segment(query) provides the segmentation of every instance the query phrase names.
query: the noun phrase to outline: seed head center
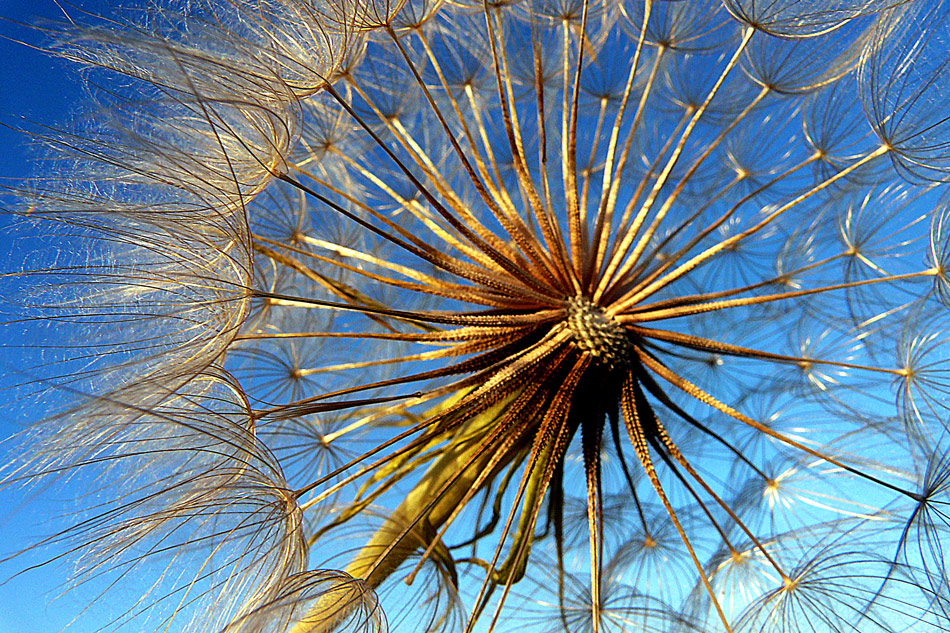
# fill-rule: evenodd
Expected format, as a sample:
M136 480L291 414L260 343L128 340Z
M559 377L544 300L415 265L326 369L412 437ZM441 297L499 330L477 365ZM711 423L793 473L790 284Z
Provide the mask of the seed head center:
M630 358L631 344L622 325L585 297L576 295L567 301L567 325L576 347L592 357L595 362L611 368L625 364Z

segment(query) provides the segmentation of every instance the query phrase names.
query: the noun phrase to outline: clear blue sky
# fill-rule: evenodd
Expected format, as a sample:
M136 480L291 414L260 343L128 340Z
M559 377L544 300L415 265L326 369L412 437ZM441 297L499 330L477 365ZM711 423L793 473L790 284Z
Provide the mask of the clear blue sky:
M81 91L81 82L75 73L67 72L68 65L9 38L25 40L28 44L41 45L44 41L42 34L14 23L34 23L63 17L63 13L52 0L0 0L0 76L0 123L11 126L21 125L22 118L40 123L53 123L65 121L72 105ZM29 141L21 134L5 127L0 130L2 177L30 175L31 169L25 162L24 146ZM74 4L90 10L108 5L104 0L85 0Z
M81 79L64 64L13 39L37 45L45 41L40 33L14 23L35 23L39 20L61 18L63 13L52 0L0 0L0 72L0 182L28 177L36 169L29 163L29 137L10 128L22 127L24 120L56 126L68 120L70 110L82 93ZM13 566L0 564L0 625L0 633L53 633L61 630L70 619L69 601L49 604L56 592L55 586L46 583L58 575L48 570L39 570L6 582ZM44 531L40 526L42 507L16 508L18 499L0 491L0 559L30 536ZM0 388L15 381L8 368L17 364L16 351L0 348ZM0 415L0 437L4 437L23 424L23 420L10 417L9 410ZM0 255L7 256L12 238L4 220L0 218ZM72 4L90 11L100 11L111 3L101 0L71 0ZM69 630L77 633L88 633L81 624Z

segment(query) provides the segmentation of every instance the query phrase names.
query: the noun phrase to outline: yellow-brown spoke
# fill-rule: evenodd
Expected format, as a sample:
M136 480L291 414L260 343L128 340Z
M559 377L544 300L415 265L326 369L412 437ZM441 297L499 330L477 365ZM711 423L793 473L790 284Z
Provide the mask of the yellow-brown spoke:
M637 283L625 290L621 300L626 296L635 294L654 281L678 262L688 253L732 217L744 204L820 158L819 154L815 153L764 183L741 198L717 219L707 224L675 252L667 258L648 275L640 279L643 271L647 270L655 258L651 256L642 259L640 265L633 269L625 276L618 274L615 286L624 287L628 279L634 279ZM741 176L737 176L701 206L667 235L654 249L654 253L659 252L678 235L683 231L694 226L696 221L701 215L707 209L733 186L739 182Z
M534 283L518 286L511 285L512 279L491 273L492 269L481 268L450 258L412 234L408 230L361 202L356 202L359 206L388 227L392 232L380 229L302 183L288 176L277 176L282 180L329 206L337 212L380 237L448 272L478 284L515 294L523 294L528 296L541 297L547 296L548 292L543 286ZM514 276L516 280L525 275L520 274ZM407 239L399 239L396 234L401 235Z
M566 255L555 215L551 209L541 201L529 172L514 100L510 74L507 65L507 56L503 35L503 29L496 29L493 14L486 1L484 12L492 57L492 67L494 72L501 113L518 180L541 230L548 250L556 259L560 259L559 267L569 273L575 290L579 289ZM541 172L545 178L546 169Z
M617 287L626 287L633 280L639 280L645 271L650 269L658 260L663 262L655 268L664 270L690 249L693 242L698 243L707 233L706 228L693 238L677 252L661 258L657 256L679 236L682 231L695 226L696 222L704 213L737 185L743 181L746 176L738 174L727 183L714 192L710 192L708 199L697 207L695 211L675 228L666 233L662 239L658 240L647 255L638 258L640 263L622 277L618 276L616 282L607 288L606 297L610 297ZM658 275L657 269L648 276Z
M424 428L437 427L424 437L417 440L423 442L430 440L429 434L443 433L463 423L467 416L478 416L524 386L524 382L539 371L538 365L560 349L566 338L563 331L555 330L523 351L502 354L502 360L453 383L430 390L420 397L424 400L430 400L471 388L461 399L412 430L397 435L397 439L391 439L327 475L297 491L298 495L303 494L328 481L369 457ZM326 397L336 397L364 389L377 387L394 382L403 382L405 377L351 388L285 405L261 412L260 416L266 415L270 417L295 417L315 400ZM389 460L385 457L347 477L345 481L337 483L333 488L338 488L350 481L354 480ZM445 371L433 370L416 376L432 377L443 376ZM477 365L485 360L474 359ZM325 491L322 496L327 496L331 491ZM386 410L376 415L385 415Z
M495 271L503 270L477 248L438 222L435 216L415 198L407 198L397 192L369 167L341 150L334 148L333 153L344 162L355 170L367 181L393 201L400 209L405 211L421 222L443 243L472 261L479 268ZM315 176L311 171L299 170L325 189L338 195L411 241L416 236L396 222L385 216L361 199L335 185L325 177L321 178ZM412 242L418 246L428 246L424 239ZM453 258L457 268L461 262L457 258Z
M585 220L586 211L580 208L577 178L577 119L581 72L583 65L589 5L589 0L584 0L583 4L578 48L574 67L572 88L568 90L568 83L571 79L570 62L570 42L571 36L569 20L561 20L563 61L562 74L562 128L561 143L562 173L570 246L571 259L574 272L579 278L583 273L583 255L587 249Z
M536 267L542 271L550 271L553 267L548 255L537 248L535 239L516 213L504 211L491 195L481 178L472 166L451 130L442 113L399 39L390 27L387 32L408 66L421 91L424 95L431 109L437 118L476 191L497 220L526 256L533 261ZM555 278L548 276L549 282L553 282Z
M498 255L514 259L516 255L501 238L493 233L479 221L446 180L424 149L412 136L397 117L388 116L380 111L372 99L351 75L348 79L349 83L356 91L371 107L381 123L385 125L411 157L416 166L423 170L428 181L439 195L447 201L451 211L434 202L435 198L428 192L418 188L423 186L416 181L412 182L417 188L443 218L448 219L447 214L456 213L462 222L453 222L469 228L461 233L485 255L492 259L492 253L486 249L486 245ZM389 148L381 146L402 172L408 173L408 169ZM352 115L358 124L368 129L368 125L363 122L354 111ZM484 256L480 256L482 263L486 263ZM410 69L415 72L414 66L410 63ZM503 265L501 261L494 260L498 265Z
M726 405L692 383L673 372L659 361L643 350L636 349L637 355L643 365L680 390L700 402L725 414L734 419L807 454L834 465L850 473L901 494L913 498L917 497L916 493L911 492L889 483L862 470L849 465L836 458L809 447L793 439L778 432Z
M842 252L780 274L751 284L717 291L697 294L682 295L648 304L644 304L641 308L648 308L654 310L698 304L754 291L765 287L782 285L790 279L807 272L812 271L839 260L847 256L847 252ZM642 306L638 306L627 310L628 314L636 313Z
M600 468L603 422L602 412L595 410L595 414L585 418L581 425L583 449L583 458L587 492L587 512L589 536L590 569L591 575L591 612L593 633L598 633L600 626L600 608L601 562L603 554L603 519Z
M537 150L537 167L540 174L540 185L543 198L543 207L545 211L552 209L556 203L552 201L548 156L547 115L545 104L544 50L542 48L542 39L537 22L533 19L530 24L535 102L536 116L539 138ZM552 253L557 253L556 261L561 264L565 285L570 285L570 262L569 247L559 238L560 230L554 219L549 231L542 230L546 245ZM556 239L552 243L548 238L549 232Z
M434 296L463 300L467 303L505 309L508 305L523 306L525 301L519 302L510 297L500 296L479 286L468 286L434 281L429 284L419 284L383 276L331 258L299 251L312 258L323 261L331 266L357 274L392 287ZM316 282L331 293L349 302L355 307L385 307L383 303L373 300L363 293L350 286L318 272L297 259L262 245L255 243L254 247L256 251L264 255L309 279Z
M496 328L484 326L468 326L445 330L441 329L422 332L265 332L238 335L234 340L279 339L310 338L373 339L395 341L425 343L435 345L442 345L462 341L470 341L486 339L490 339L498 335L506 336L507 334L519 332L526 336L536 328L532 325Z
M430 312L397 310L384 307L358 306L314 298L283 294L265 291L254 291L252 296L272 300L275 304L363 313L367 315L387 316L404 321L423 324L492 326L496 325L501 328L520 325L540 325L557 321L564 313L563 308L555 308L539 309L534 312L507 312L497 311L467 312Z
M644 513L643 507L636 489L632 474L625 459L623 448L623 444L620 437L620 426L618 418L618 411L612 407L607 410L607 414L613 443L618 455L618 460L626 483L628 488L627 491L633 500L641 526L645 534L649 535L651 531L651 527L648 522Z
M331 253L339 257L360 261L397 273L408 279L424 284L438 285L457 289L463 291L473 292L477 290L484 291L488 289L461 285L438 279L415 268L403 265L375 255L333 242L326 241L305 235L299 239L303 243ZM362 269L356 266L348 265L329 257L322 257L311 251L294 246L279 244L284 248L297 254L317 259L324 262L334 264L359 274ZM261 239L276 246L279 243Z
M293 258L255 242L254 247L255 251L315 282L332 294L347 302L350 306L358 310L365 307L370 308L386 308L382 303L373 300L363 293L316 271ZM361 313L380 325L392 331L396 329L386 320L371 312L361 311ZM419 321L409 321L414 325Z
M662 486L652 461L636 401L636 380L631 372L624 376L621 400L621 409L628 434L646 474L686 548L720 619L728 633L732 633L732 629L710 584L705 571L677 515Z
M428 61L432 66L440 80L444 96L450 101L452 108L461 127L481 178L488 190L486 204L490 199L499 206L512 223L520 226L519 231L523 231L525 235L532 235L519 214L504 184L490 143L478 109L475 104L474 95L470 84L466 83L463 87L477 125L486 156L482 156L473 134L458 102L445 76L438 56L433 50L425 34L421 29L414 33L425 49ZM487 171L486 158L493 168L493 178Z
M523 339L523 334L518 332L505 337L498 336L480 340L468 341L446 348L387 358L376 359L367 361L354 361L316 367L301 367L295 370L296 375L307 376L320 373L333 373L355 369L438 359L467 355L496 348L500 345Z
M637 378L638 382L634 393L639 395L639 383L643 385L649 392L655 398L668 409L685 422L716 441L736 456L736 458L746 465L764 481L768 481L769 477L753 462L735 446L708 426L700 422L681 407L665 392L661 389L651 375L643 371L637 371Z
M686 111L680 118L673 132L668 137L664 144L652 161L627 203L622 214L616 231L610 231L610 225L605 223L605 228L602 235L601 246L598 250L598 261L592 281L597 282L592 295L594 301L601 301L608 287L602 269L605 262L613 261L623 241L609 238L616 235L627 235L632 229L630 224L633 219L634 210L647 186L651 181L664 156L670 151L677 135L690 119L691 111ZM634 135L628 136L628 145L632 143ZM630 147L624 147L625 153ZM620 179L619 172L616 179Z
M600 280L595 297L600 297L616 274L652 208L653 204L676 164L693 130L733 68L755 31L750 26L744 29L743 36L733 55L702 103L691 116L665 166L658 176L636 216L630 229L623 234L624 236L609 262Z
M632 252L628 255L621 251L621 256L626 257L626 261L614 274L615 279L622 280L640 263L643 254L689 180L714 150L742 120L771 92L767 87L763 87L753 100L709 143L703 152L694 161L655 214L650 224L640 237ZM715 222L700 233L706 233L714 230ZM696 241L703 239L697 236Z
M902 369L892 369L874 366L818 358L784 355L722 342L677 332L632 326L631 331L647 339L661 340L694 350L727 354L733 356L786 363L801 366L816 364L903 376L907 372Z
M581 226L585 228L588 224L588 213L591 182L591 175L595 168L597 160L597 153L602 135L609 100L606 96L598 99L599 103L597 119L594 125L593 138L587 159L581 171L583 180L580 186L580 193L579 206L581 214ZM585 240L585 248L588 255L584 258L585 272L585 287L590 268L591 259L589 255L592 245L591 240Z
M510 343L477 356L445 367L359 385L326 393L285 404L254 412L255 419L266 417L280 419L296 417L310 413L346 408L346 401L330 403L322 401L368 390L474 372L448 385L429 390L424 394L403 395L402 398L432 398L473 385L478 385L487 378L487 382L480 387L480 392L489 390L500 384L508 384L528 369L533 360L547 355L568 337L561 328L555 327L536 342L532 338L525 342L519 338Z
M543 291L545 287L536 279L522 271L516 262L501 252L486 240L490 232L482 226L482 231L470 229L469 224L474 227L481 226L464 207L460 215L465 218L464 222L458 217L443 206L433 194L420 182L387 145L355 111L333 86L328 86L327 90L353 118L357 123L373 140L376 144L396 165L403 174L444 220L492 260L496 264L527 286Z
M844 177L890 151L887 146L882 146L877 149L856 160L850 165L779 207L753 226L723 240L699 253L677 267L672 271L649 284L635 293L631 293L611 309L618 312L628 309L654 293L661 288L666 287L718 253L759 232L788 211L822 191Z
M564 360L570 355L570 349L565 347L541 369L541 373L526 385L500 416L488 418L481 416L468 422L458 431L460 436L467 434L467 426L485 420L493 425L489 433L497 445L487 464L479 468L474 480L469 483L463 497L454 501L454 507L444 519L434 540L417 565L418 569L437 541L442 539L446 531L475 495L479 493L485 483L496 476L503 456L514 466L519 462L518 455L523 455L528 448L520 439L532 430L537 411L543 410L544 402L553 389L559 388L563 379L559 374ZM442 457L430 470L435 476L454 470L457 466L454 457ZM497 491L497 501L500 507L501 497L515 471L511 470ZM481 536L487 536L493 526L493 521L487 531L481 530ZM476 533L475 542L480 537Z
M653 309L651 305L638 306L637 311L619 315L621 310L630 308L627 301L611 305L606 312L623 324L631 324L682 317L737 307L743 307L825 293L839 290L912 279L936 275L938 271L933 268L920 271L868 279L802 290L703 303L671 308Z
M659 69L660 62L665 52L665 46L659 46L645 86L642 92L619 160L616 156L618 139L640 61L646 34L646 27L652 10L653 0L644 0L644 15L635 50L608 144L602 180L600 202L592 237L593 255L590 259L590 268L586 279L587 285L592 281L591 277L602 265L609 239L609 228L611 224L622 172L624 168L648 98Z
M634 395L640 410L645 411L641 416L650 426L645 429L647 440L658 454L666 460L673 459L680 465L727 514L732 520L750 539L772 566L784 578L788 577L756 536L736 514L733 510L711 487L702 475L695 470L673 441L645 397L639 385L635 385ZM665 395L653 379L641 368L638 372L638 378L648 390L652 394L678 415L685 418L686 414ZM692 488L673 465L669 464L671 469L696 499L731 551L736 551L705 505L700 500ZM756 466L752 467L767 481L769 481Z
M493 630L512 585L524 575L533 536L533 532L546 492L554 473L560 464L575 429L570 418L571 407L576 389L591 361L589 355L580 355L558 390L554 391L544 412L516 499L490 566L491 571L483 582L481 594L488 582L495 584L503 583L504 587L488 629ZM502 545L510 528L517 503L523 498L524 502L509 554L500 569L496 567ZM470 620L466 633L474 622Z
M447 272L477 284L512 294L524 294L529 296L542 297L547 295L529 286L511 285L512 279L494 273L494 267L486 268L470 264L445 255L378 211L351 196L344 196L387 227L388 231L377 227L299 181L285 175L277 177L325 204L340 214L385 240ZM335 191L328 183L319 183L329 190ZM396 236L402 235L405 239L401 239ZM473 248L470 253L477 253Z
M648 402L639 383L644 378L642 369L636 372L636 380L634 384L634 403L639 416L645 439L670 469L673 474L699 506L728 549L732 552L736 551L728 535L689 481L684 477L677 466L684 466L674 454L667 442L672 443L654 410L653 406ZM708 485L704 478L687 468L689 473L703 488L709 495L721 505L725 505ZM677 463L673 463L673 459L677 459ZM678 450L674 445L672 449Z

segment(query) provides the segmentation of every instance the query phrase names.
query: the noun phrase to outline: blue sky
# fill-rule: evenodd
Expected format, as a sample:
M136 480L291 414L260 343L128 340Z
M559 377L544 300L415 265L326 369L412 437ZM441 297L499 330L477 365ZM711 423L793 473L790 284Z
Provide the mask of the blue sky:
M66 121L71 108L82 91L80 78L67 70L68 65L26 45L10 39L21 39L32 45L42 45L44 38L39 32L19 26L16 22L29 24L63 17L63 12L50 0L0 0L0 16L5 22L0 27L0 112L4 126L20 126L23 119L46 124ZM23 177L31 174L31 167L26 162L28 139L18 132L5 127L0 130L0 145L4 149L0 162L3 177ZM80 6L91 9L108 4L100 0L76 3Z
M16 24L61 18L63 13L52 0L0 0L0 66L0 176L4 184L27 177L36 170L28 158L37 153L30 149L29 137L12 128L22 127L25 121L56 126L68 121L70 111L83 92L81 79L63 63L15 40L39 46L44 40L40 33ZM57 575L49 570L41 569L10 580L8 575L17 564L0 566L0 633L50 633L61 630L69 620L71 609L67 599L50 603L56 593L55 585L47 583ZM31 535L42 533L42 507L17 508L17 500L0 493L0 559ZM0 386L5 386L14 381L7 368L17 364L16 351L0 349ZM24 420L9 417L9 410L6 416L0 416L0 436L5 437L22 424ZM101 0L72 0L72 5L94 11L110 4ZM0 253L8 254L13 236L4 224L0 235ZM69 630L83 633L87 631L81 625ZM39 560L19 559L24 563L35 563Z

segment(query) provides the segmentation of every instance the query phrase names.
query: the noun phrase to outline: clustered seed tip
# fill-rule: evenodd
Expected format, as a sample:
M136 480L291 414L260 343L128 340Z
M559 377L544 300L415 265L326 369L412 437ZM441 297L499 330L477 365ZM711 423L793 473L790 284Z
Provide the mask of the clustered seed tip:
M612 368L626 364L630 359L631 345L623 326L587 298L582 296L577 296L567 299L567 325L576 347L591 356L599 364Z

